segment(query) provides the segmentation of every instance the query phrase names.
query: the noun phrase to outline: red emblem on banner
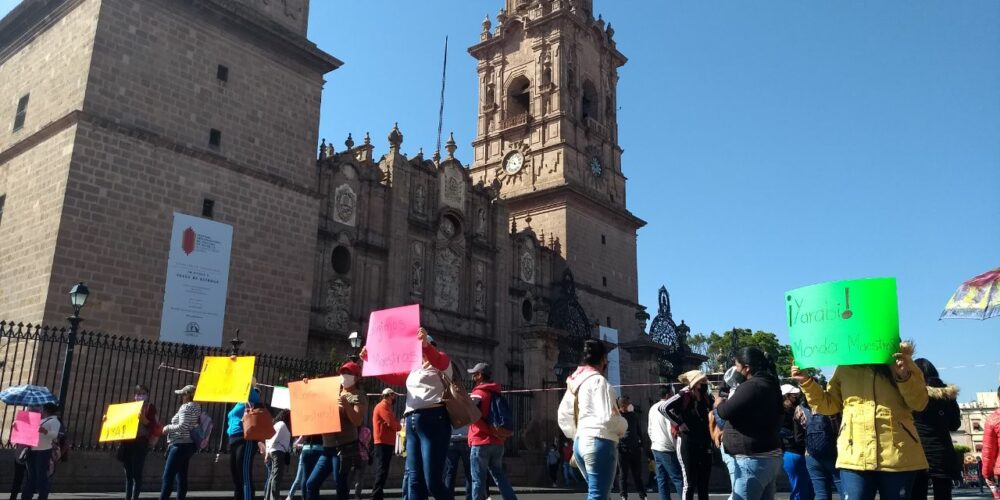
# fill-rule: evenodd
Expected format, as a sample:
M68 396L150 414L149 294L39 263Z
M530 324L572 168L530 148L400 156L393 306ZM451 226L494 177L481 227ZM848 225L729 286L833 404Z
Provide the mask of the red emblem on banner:
M182 249L186 255L190 255L194 251L195 245L196 234L194 230L189 227L183 232L182 243Z

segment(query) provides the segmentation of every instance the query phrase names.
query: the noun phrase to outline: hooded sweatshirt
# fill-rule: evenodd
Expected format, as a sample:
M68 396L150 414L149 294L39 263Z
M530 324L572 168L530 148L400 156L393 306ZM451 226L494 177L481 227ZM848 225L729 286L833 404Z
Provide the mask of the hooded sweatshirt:
M501 393L501 386L494 382L486 382L478 385L474 388L470 396L477 405L481 413L482 417L478 420L470 425L468 431L468 446L502 445L504 441L496 437L492 433L487 418L494 395Z
M627 430L627 422L619 413L616 403L617 393L604 376L591 366L581 366L567 380L567 391L561 401L557 417L560 428L569 439L592 438L603 438L617 443ZM579 408L578 419L574 414L574 405Z

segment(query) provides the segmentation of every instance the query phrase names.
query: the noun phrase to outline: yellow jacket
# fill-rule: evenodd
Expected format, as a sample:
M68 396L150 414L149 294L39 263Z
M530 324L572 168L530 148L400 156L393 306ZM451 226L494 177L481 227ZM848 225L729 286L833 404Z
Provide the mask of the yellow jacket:
M884 376L877 374L872 366L841 366L836 369L825 390L811 379L800 386L813 410L826 415L843 414L838 440L838 454L837 467L857 471L907 472L928 469L928 464L914 424L912 412L924 410L929 400L922 372L911 362L910 377L905 381L895 383Z

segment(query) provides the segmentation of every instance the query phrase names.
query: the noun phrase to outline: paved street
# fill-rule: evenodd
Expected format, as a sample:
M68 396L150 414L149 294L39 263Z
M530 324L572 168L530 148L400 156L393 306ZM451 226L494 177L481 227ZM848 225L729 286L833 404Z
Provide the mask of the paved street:
M581 492L567 492L563 490L539 488L516 488L519 500L585 499L586 495ZM123 494L117 492L109 493L50 494L50 498L54 500L106 500L120 498ZM954 491L953 496L954 500L985 500L992 497L987 493L980 494L978 489L963 489ZM188 499L214 499L231 498L233 492L227 491L216 491L212 492L188 492ZM728 494L711 494L711 500L724 500L728 498ZM324 491L322 497L328 499L335 499L335 493L331 490ZM399 490L390 490L387 498L400 498ZM143 494L141 498L158 498L156 493L149 492ZM777 500L788 500L788 493L781 492L777 496ZM658 500L659 496L655 494L648 494L648 500ZM617 500L619 495L613 493L609 500ZM465 497L461 493L456 496L456 500L461 500ZM495 500L502 500L497 493L491 497ZM633 499L638 497L631 495ZM262 495L259 491L258 496Z

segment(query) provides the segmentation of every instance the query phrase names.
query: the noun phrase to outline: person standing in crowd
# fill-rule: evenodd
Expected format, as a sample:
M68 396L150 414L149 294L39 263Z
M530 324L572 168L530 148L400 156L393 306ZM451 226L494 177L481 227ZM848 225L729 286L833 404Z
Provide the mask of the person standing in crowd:
M193 401L196 388L194 385L188 385L174 392L182 398L182 403L176 414L172 418L169 424L164 426L163 431L167 438L168 447L161 484L160 500L168 500L176 484L177 500L185 500L188 486L188 469L191 458L197 450L197 444L193 441L191 432L199 426L199 420L202 410L199 404Z
M557 481L559 469L560 455L555 444L550 444L546 454L546 463L553 488L557 487Z
M961 413L957 400L959 389L953 385L947 385L942 381L936 368L928 359L921 358L914 361L923 374L929 399L925 410L914 413L915 426L929 466L929 470L917 472L912 495L913 500L926 500L928 496L928 480L933 482L933 500L951 500L953 480L961 477L961 464L954 450L950 432L958 430L961 425Z
M674 431L670 422L665 416L663 407L674 393L668 386L663 386L660 391L661 400L651 406L648 415L648 434L651 444L651 448L656 467L656 482L660 500L670 500L670 486L672 483L675 490L680 495L683 491L683 477L676 451L676 445Z
M452 373L450 358L443 352L438 350L425 328L419 328L417 336L423 347L423 365L413 372L378 376L380 380L390 385L406 385L406 459L404 492L410 500L419 500L431 495L437 500L453 500L454 496L445 486L443 474L451 433L450 418L442 400L446 391L442 374L450 378ZM361 359L367 360L367 351L364 347L361 352Z
M322 454L322 437L318 435L311 435L309 436L301 436L295 441L295 446L299 451L299 459L295 478L290 486L288 493L287 500L294 500L300 487L305 497L305 482L311 474L319 458Z
M566 439L561 451L563 479L566 488L576 487L579 482L574 468L572 464L573 452L574 447L572 441Z
M143 405L140 411L139 426L135 439L121 442L117 454L118 461L122 462L126 478L125 487L125 500L138 500L142 487L142 478L145 461L151 444L151 439L158 437L157 408L148 400L148 388L143 385L137 385L134 389L134 401L142 401Z
M454 494L457 477L458 468L461 463L463 470L465 482L466 500L472 500L471 472L469 438L468 440L469 426L452 429L451 439L446 459L445 472L445 486Z
M923 375L912 359L913 347L909 342L901 342L899 352L893 354L894 363L844 366L837 367L825 390L796 366L792 366L791 375L799 383L813 411L832 416L842 412L845 424L838 439L838 455L837 466L841 473L841 482L844 496L851 500L872 500L877 492L881 500L908 500L917 471L927 469L928 465L914 427L913 412L923 411L928 404L928 395Z
M628 396L623 395L618 402L622 417L627 421L627 429L625 434L618 442L619 462L619 491L622 499L628 499L628 480L631 475L635 489L641 499L646 499L646 490L643 480L643 473L646 469L644 465L646 453L644 444L645 440L643 435L639 418Z
M994 498L1000 500L1000 486L997 482L1000 478L1000 462L997 457L1000 453L1000 407L991 413L986 419L984 428L983 445L979 466L977 470L982 483L986 483L989 487ZM997 391L998 400L1000 398L1000 386Z
M718 416L717 408L728 399L728 394L721 391L716 399L713 411L709 413L709 432L714 446L719 449L722 460L728 471L731 491L735 482L735 465L734 458L724 451L724 447L722 440L725 427L727 423L725 420ZM732 500L733 497L731 493L728 500Z
M504 500L516 500L517 497L503 469L504 440L494 434L488 421L492 400L500 396L501 386L491 380L490 365L480 362L467 372L472 375L475 386L470 396L479 409L482 417L470 425L468 439L470 450L473 500L484 500L488 495L487 475L491 476Z
M39 428L39 443L28 450L25 463L27 476L21 495L22 500L31 500L37 492L39 500L47 500L50 490L50 480L49 475L50 461L54 444L59 434L61 424L57 415L59 408L55 403L47 403L41 409L42 417Z
M588 490L588 500L606 500L612 487L617 465L617 442L624 436L628 425L617 406L617 393L604 376L608 364L607 349L602 341L589 339L584 342L583 363L567 380L567 390L559 405L557 416L558 425L567 437L574 440L574 460L586 479Z
M402 428L399 421L394 412L393 405L398 395L392 388L386 388L381 393L382 399L375 407L373 411L372 420L374 439L374 456L375 474L372 495L372 500L384 500L384 489L388 476L390 464L395 451L396 435Z
M285 469L290 464L291 436L288 425L289 415L288 410L280 410L273 419L275 434L261 445L262 451L265 457L265 488L264 496L265 500L280 500L280 485Z
M843 499L839 472L836 468L837 450L837 437L839 426L839 416L827 416L813 411L804 404L800 407L804 413L806 422L805 433L806 464L816 500L831 500L835 490Z
M341 365L338 372L342 379L340 399L340 417L341 431L322 435L323 451L306 483L305 500L319 500L322 483L331 475L335 473L337 500L349 500L351 489L350 477L361 461L358 438L358 429L362 423L363 416L367 411L366 397L360 390L362 372L360 366L349 360Z
M781 391L773 362L757 347L745 347L737 352L735 363L736 372L743 381L717 409L717 415L726 421L722 441L725 452L733 456L735 470L732 496L734 500L774 500L776 483L782 469L782 446L780 434L783 412Z
M237 403L227 414L227 431L230 460L230 470L233 486L234 500L253 500L255 493L253 479L253 466L254 458L258 453L258 443L245 440L242 418L247 410L251 409L260 403L260 392L256 387L252 387L248 397L248 403Z
M799 405L800 389L790 384L782 384L781 389L784 407L782 429L783 466L791 487L789 500L813 500L812 483L806 466L805 451L805 418Z
M696 490L700 500L708 500L708 488L712 464L712 443L709 431L708 415L713 409L710 401L706 375L699 370L692 370L681 375L679 381L687 385L660 407L665 417L672 419L678 430L677 449L684 481L683 490L683 500L692 500Z

